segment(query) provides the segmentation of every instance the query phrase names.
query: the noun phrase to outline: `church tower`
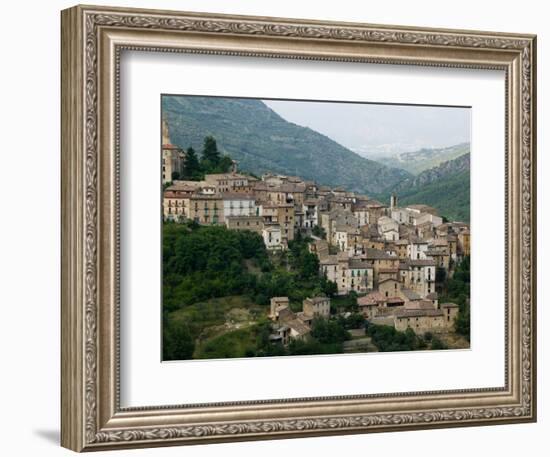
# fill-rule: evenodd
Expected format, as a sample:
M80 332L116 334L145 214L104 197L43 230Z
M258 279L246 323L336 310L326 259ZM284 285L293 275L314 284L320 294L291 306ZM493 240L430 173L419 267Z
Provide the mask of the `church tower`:
M163 117L162 120L162 145L171 145L169 133L168 124L165 117Z
M398 199L396 194L394 193L393 192L390 198L390 210L393 210L397 208L398 203Z

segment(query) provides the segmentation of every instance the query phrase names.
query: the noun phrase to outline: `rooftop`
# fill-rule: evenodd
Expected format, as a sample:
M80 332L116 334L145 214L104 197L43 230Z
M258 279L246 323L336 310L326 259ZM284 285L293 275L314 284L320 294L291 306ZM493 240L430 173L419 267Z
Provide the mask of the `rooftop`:
M303 321L296 317L296 318L287 321L284 323L293 330L300 335L304 335L310 332L311 331L310 329Z
M409 265L412 266L435 266L436 264L434 260L432 259L410 259L412 260L408 260Z
M222 194L222 198L225 200L253 200L256 198L252 195L242 193L230 192L225 192L223 193Z
M305 302L308 301L314 304L321 303L326 301L330 301L330 299L329 297L321 296L317 296L315 297L307 298L303 301Z
M382 250L370 248L366 248L366 258L368 259L381 260L385 259L390 260L394 260L398 259L398 257L394 256L393 256Z
M364 260L358 259L350 259L349 263L349 267L353 269L369 269L373 268L373 267L372 263L370 263Z
M400 309L395 312L395 317L399 319L400 318L423 317L434 317L443 316L443 312L441 310L433 309L417 309L419 310L411 309Z
M250 179L251 177L237 173L220 173L218 174L207 174L205 177L206 180L218 180L223 179L227 180L236 179Z
M386 297L385 297L378 291L375 291L371 292L365 296L357 298L357 302L358 306L371 306L385 301Z
M410 301L419 300L421 299L420 295L414 291L408 288L404 287L402 287L401 291L404 296Z
M415 310L431 310L435 309L433 302L432 302L428 300L418 300L416 301L407 303L406 308L406 309Z
M183 150L182 149L175 145L171 144L167 143L169 144L163 144L161 149Z

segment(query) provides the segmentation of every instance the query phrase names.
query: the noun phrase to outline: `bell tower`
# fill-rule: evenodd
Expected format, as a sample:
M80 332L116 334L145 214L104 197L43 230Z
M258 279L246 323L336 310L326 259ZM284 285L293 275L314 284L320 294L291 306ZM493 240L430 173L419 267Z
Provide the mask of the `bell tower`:
M394 193L393 192L390 198L390 210L395 210L393 209L397 208L398 203L398 199L396 194Z
M165 117L163 117L162 120L162 145L167 145L171 144L170 139L169 133L168 124Z

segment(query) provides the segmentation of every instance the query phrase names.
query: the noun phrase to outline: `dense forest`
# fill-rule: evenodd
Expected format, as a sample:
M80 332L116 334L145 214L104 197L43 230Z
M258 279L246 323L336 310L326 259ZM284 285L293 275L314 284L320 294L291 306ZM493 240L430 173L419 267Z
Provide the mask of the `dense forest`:
M253 232L228 230L223 226L201 226L191 222L184 224L165 222L163 226L163 281L164 359L185 359L194 353L198 357L240 357L253 353L257 356L274 354L265 345L266 319L271 296L288 296L293 310L301 310L302 299L322 294L331 295L336 291L335 284L318 275L318 258L307 250L307 239L299 237L290 243L288 251L269 256L261 236ZM284 350L301 352L314 351L330 352L336 349L335 345L345 340L340 336L313 338L309 344L297 343ZM223 325L232 309L238 315L234 318L250 324L231 332L221 332L219 336L202 334L206 330ZM194 343L202 336L208 336L205 346L197 349ZM331 334L332 328L325 332L319 322L318 335Z

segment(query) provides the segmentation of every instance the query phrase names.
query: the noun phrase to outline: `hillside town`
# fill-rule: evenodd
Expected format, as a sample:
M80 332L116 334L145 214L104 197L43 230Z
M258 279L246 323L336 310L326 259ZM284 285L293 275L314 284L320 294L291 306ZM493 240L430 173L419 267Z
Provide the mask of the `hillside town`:
M441 303L438 297L438 285L453 275L455 266L470 253L470 232L468 223L445 221L435 208L421 204L400 206L398 196L393 194L387 203L338 187L328 187L298 177L267 173L258 178L239 171L236 161L227 173L206 174L202 180L179 180L172 177L181 175L186 152L170 143L167 127L164 125L162 153L163 187L163 216L166 221L182 222L193 221L201 225L220 225L236 231L247 230L260 235L268 251L274 254L286 251L296 237L308 238L308 250L318 258L320 275L335 284L335 296L356 296L358 310L368 322L391 326L400 331L411 329L418 335L452 331L460 307L454 303ZM287 345L292 339L308 338L314 318L322 317L328 320L331 316L331 298L323 296L309 297L303 301L302 311L292 311L288 297L270 297L271 340Z

